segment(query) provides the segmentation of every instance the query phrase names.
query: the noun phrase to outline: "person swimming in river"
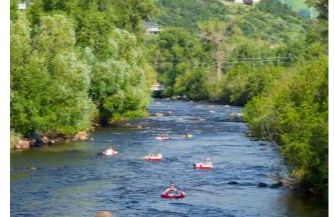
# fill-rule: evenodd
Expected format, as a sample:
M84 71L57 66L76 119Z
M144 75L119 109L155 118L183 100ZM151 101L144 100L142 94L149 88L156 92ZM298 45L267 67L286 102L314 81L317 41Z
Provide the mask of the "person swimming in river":
M179 192L177 188L175 187L174 183L171 183L168 187L164 192L164 194L175 194Z
M184 138L189 139L193 137L193 135L188 133L185 133L184 136Z

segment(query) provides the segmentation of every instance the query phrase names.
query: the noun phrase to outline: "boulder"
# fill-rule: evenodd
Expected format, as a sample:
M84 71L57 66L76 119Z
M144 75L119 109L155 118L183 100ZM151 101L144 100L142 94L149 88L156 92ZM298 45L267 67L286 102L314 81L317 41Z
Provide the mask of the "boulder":
M243 122L243 114L239 112L232 112L227 115L227 116L220 120L220 121L225 122ZM212 113L214 112L210 111L208 112Z
M37 132L35 132L31 133L28 137L28 138L30 141L30 146L40 147L41 146L44 144L43 138L42 134Z
M239 112L231 112L228 116L232 119L234 119L236 121L243 121L243 114Z
M235 181L231 181L226 184L232 185L236 185L239 184L239 183Z
M281 179L280 181L282 184L282 186L287 187L289 188L293 186L293 181L291 180L285 179Z
M257 187L260 188L264 188L268 187L268 184L260 182L258 184L257 182Z
M249 139L251 140L249 141L259 141L259 139L255 137L253 137Z
M272 188L278 188L283 186L283 184L280 180L279 182L273 184L268 187Z
M112 213L108 211L102 210L104 211L101 211L97 212L96 216L94 217L113 217Z
M307 191L312 194L316 195L318 192L313 188L308 188Z
M82 131L78 132L74 137L74 140L77 141L84 141L88 139L88 133L84 131Z
M51 141L47 138L49 137L43 136L42 138L43 144L49 144L50 142Z
M30 148L30 142L29 140L21 139L15 144L14 148L15 146L15 149L26 149Z

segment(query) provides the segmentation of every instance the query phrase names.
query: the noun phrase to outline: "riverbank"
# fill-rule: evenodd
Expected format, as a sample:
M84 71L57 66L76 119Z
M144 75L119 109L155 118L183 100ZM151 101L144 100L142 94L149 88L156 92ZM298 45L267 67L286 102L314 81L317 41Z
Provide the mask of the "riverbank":
M141 128L140 124L135 126L132 126L130 122L133 120L142 119L148 116L147 111L141 110L136 111L131 111L127 112L122 115L118 114L114 114L110 121L105 123L104 125L96 122L91 124L91 126L86 130L79 131L71 135L58 134L46 133L33 133L28 136L24 137L20 133L16 133L12 131L10 133L10 145L11 149L16 150L23 150L28 149L31 147L40 147L44 145L52 145L58 143L72 141L85 141L89 139L89 135L97 129L101 127L111 126L135 127L139 129Z
M83 141L88 140L89 136L89 133L85 131L80 131L75 134L71 136L57 135L44 135L35 133L35 134L28 138L25 138L18 134L11 132L10 139L11 145L10 143L11 149L20 150L28 149L31 147L40 147L44 145L50 145L54 144L58 142L73 141Z

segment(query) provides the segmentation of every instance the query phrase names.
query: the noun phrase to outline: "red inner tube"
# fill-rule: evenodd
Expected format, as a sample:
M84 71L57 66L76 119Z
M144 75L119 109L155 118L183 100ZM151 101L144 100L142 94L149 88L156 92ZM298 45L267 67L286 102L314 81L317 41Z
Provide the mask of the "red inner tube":
M161 195L162 198L169 199L180 199L185 197L185 193L183 192L178 193L180 194L176 194L166 193Z

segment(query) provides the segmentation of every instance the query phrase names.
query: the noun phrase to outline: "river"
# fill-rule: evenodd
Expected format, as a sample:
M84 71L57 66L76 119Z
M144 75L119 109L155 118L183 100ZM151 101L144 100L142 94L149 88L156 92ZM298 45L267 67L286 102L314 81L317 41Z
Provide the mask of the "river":
M255 141L246 136L247 128L246 123L227 121L228 114L239 111L243 108L238 107L162 99L156 99L148 108L152 115L145 119L130 122L124 127L113 127L98 129L91 135L91 139L85 142L71 142L11 153L11 216L38 217L93 217L98 210L109 210L117 217L187 217L327 217L327 204L316 199L297 194L286 188L257 188L256 183L261 182L270 184L275 182L271 177L278 174L287 175L287 169L277 147L268 143L260 146L261 141ZM178 187L187 193L186 198L178 200L161 200L160 195L172 180ZM213 161L214 167L213 171L198 171L192 169L192 164L203 160L208 157ZM160 162L145 162L140 157L159 150L165 158ZM96 155L102 150L108 148L111 144L120 154L112 157ZM168 134L172 140L164 141L156 141L155 136ZM190 133L195 136L190 139L183 139L183 133ZM228 185L230 181L238 182L238 185ZM164 116L155 114L164 112Z

